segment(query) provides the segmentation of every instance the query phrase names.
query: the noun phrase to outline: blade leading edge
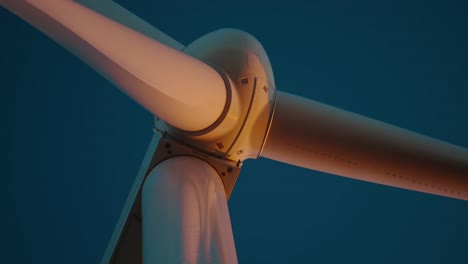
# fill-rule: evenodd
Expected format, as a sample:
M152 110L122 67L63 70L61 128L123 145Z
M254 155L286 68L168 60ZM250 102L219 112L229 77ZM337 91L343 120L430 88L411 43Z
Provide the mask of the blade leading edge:
M119 23L76 2L68 0L0 0L0 4L43 32L93 68L99 73L148 110L175 127L183 130L194 131L203 129L214 123L222 113L226 102L227 95L224 81L217 71L200 61L141 33ZM128 14L121 9L109 4L92 4L98 11L105 12L111 17ZM137 19L131 17L127 19L120 17L120 21L138 28L142 27ZM179 44L171 42L170 38L160 35L154 31L158 38L180 49ZM113 8L109 11L102 11L109 7Z
M164 44L178 50L182 50L185 48L183 44L180 43L166 34L145 21L129 11L115 2L111 0L102 0L98 1L94 0L76 0L76 2L81 4L94 11L132 29Z

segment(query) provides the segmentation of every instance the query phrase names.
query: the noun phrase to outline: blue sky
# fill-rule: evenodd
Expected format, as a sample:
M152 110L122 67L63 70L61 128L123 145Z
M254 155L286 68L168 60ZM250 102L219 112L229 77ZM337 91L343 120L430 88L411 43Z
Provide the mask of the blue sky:
M3 180L2 257L6 263L99 263L152 134L152 116L65 50L5 10L0 8L1 48L3 52L0 62L2 81L2 147L7 150L2 153ZM463 146L468 148L468 74L468 27L467 5L460 1L393 1L386 3L371 1L332 1L273 3L236 2L203 4L186 1L168 1L162 4L155 1L119 1L123 5L182 43L187 44L204 34L223 27L240 28L256 36L263 44L271 60L278 89L326 103ZM229 203L239 263L468 263L468 202L418 193L356 181L298 168L264 159L246 161Z

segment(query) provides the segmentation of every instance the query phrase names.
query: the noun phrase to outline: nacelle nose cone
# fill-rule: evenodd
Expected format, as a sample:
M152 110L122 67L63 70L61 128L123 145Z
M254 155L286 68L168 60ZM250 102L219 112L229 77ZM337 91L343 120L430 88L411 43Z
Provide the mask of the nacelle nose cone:
M245 66L254 63L249 61L249 54L256 54L260 60L261 65L258 65L259 76L267 81L270 86L274 87L274 77L271 65L268 57L264 49L258 40L247 32L236 29L227 28L214 31L199 38L185 48L184 52L215 67L222 68L232 79L238 79L244 70ZM257 65L250 65L250 67L256 67Z
M243 31L235 29L222 29L207 34L194 41L182 51L215 68L225 80L228 96L227 103L219 122L215 123L210 129L195 133L184 131L170 130L169 134L206 153L211 153L217 156L234 161L242 161L248 158L256 158L260 155L268 133L275 105L276 91L272 69L268 56L259 41L251 35Z

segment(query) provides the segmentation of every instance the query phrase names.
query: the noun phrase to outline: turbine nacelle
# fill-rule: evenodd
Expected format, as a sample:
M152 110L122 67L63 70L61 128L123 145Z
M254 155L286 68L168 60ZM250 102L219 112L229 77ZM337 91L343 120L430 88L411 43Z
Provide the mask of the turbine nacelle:
M240 30L232 29L221 29L205 35L193 42L185 48L184 52L206 63L219 72L224 81L227 96L224 109L218 120L206 128L198 131L185 131L166 124L156 117L156 128L166 132L171 136L201 151L234 161L241 161L248 158L255 158L259 157L265 141L271 121L275 104L275 98L276 92L273 74L269 59L260 43L251 35ZM195 117L198 113L192 113Z

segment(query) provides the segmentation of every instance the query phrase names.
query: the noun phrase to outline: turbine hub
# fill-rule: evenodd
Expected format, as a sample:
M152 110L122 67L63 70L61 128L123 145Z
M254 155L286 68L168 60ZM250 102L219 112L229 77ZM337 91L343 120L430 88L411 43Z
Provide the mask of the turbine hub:
M267 136L274 110L276 94L273 74L268 57L262 46L254 37L247 33L236 29L221 29L203 36L193 42L185 48L184 52L204 62L217 70L224 80L227 92L227 98L223 112L216 122L203 130L195 131L184 131L167 125L157 118L156 128L161 131L166 131L168 135L201 151L233 161L242 161L248 158L258 158L261 152Z

